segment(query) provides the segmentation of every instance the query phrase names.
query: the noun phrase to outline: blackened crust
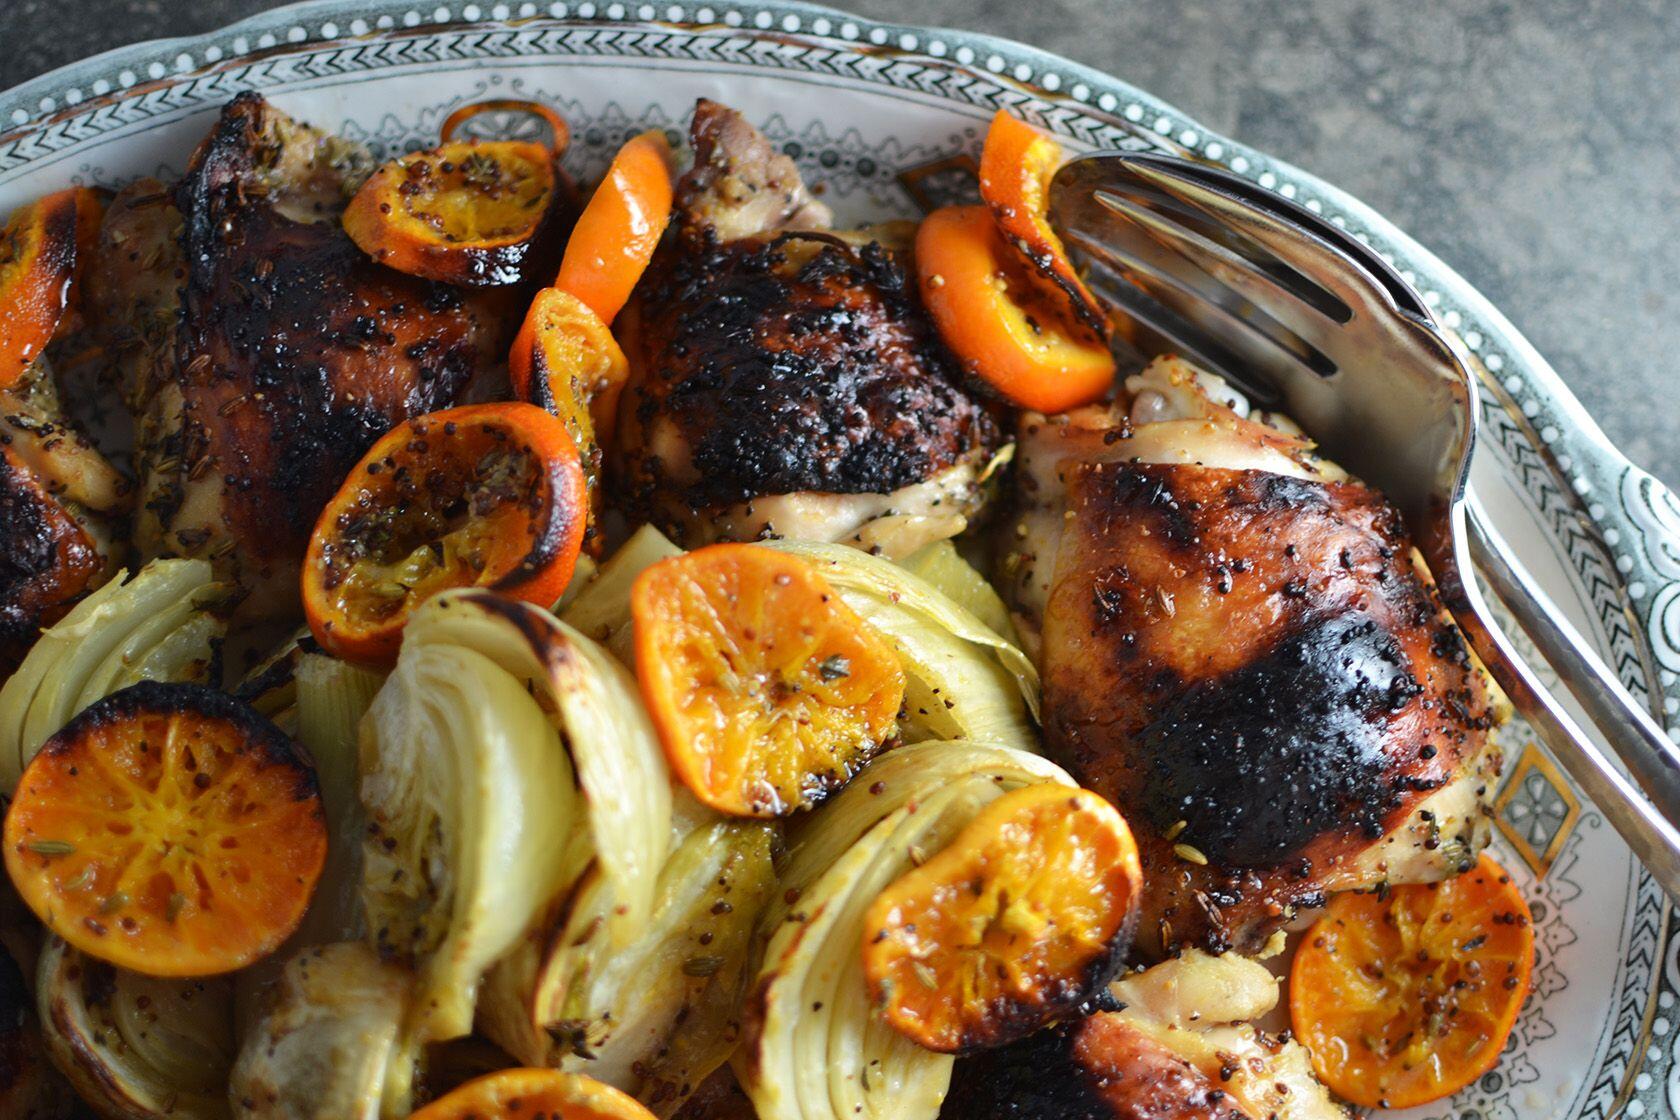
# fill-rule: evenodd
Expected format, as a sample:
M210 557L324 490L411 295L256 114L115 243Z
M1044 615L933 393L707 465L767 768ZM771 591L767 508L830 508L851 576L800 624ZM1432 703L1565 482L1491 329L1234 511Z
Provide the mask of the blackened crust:
M1297 909L1321 902L1323 881L1395 827L1482 751L1490 724L1487 698L1462 641L1415 570L1399 516L1374 492L1359 483L1328 483L1191 465L1103 463L1069 469L1070 510L1044 627L1046 746L1082 783L1110 798L1134 824L1145 869L1144 929L1167 944L1197 944L1215 952L1260 941Z
M950 1092L940 1114L942 1120L1249 1120L1211 1078L1113 1014L1102 1014L1036 1034L1016 1044L957 1062Z
M105 564L93 540L59 500L47 491L27 467L0 448L0 561L0 677L9 672L22 659L43 626L55 622L104 570Z
M225 725L230 736L237 737L242 752L253 754L263 767L283 767L293 773L292 797L300 802L320 796L315 772L299 746L273 723L231 694L198 684L142 681L101 699L82 711L44 744L39 755L47 757L65 756L81 749L84 737L97 731L118 726L145 715L167 716L187 713Z
M886 493L930 478L972 450L996 445L999 431L991 415L964 390L960 373L938 342L900 262L877 243L857 248L825 235L806 233L722 244L670 241L637 296L639 327L631 344L632 386L625 399L627 466L620 481L630 505L644 514L664 503L700 510L724 507L761 496L809 491L846 494ZM673 471L650 450L651 434L664 430L689 450L689 470Z

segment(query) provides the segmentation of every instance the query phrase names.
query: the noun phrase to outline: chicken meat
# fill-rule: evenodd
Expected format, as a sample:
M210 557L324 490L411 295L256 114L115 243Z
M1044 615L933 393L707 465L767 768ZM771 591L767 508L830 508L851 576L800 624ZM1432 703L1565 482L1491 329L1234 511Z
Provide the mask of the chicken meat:
M407 276L373 262L342 232L337 215L372 167L367 150L291 119L255 94L230 102L173 190L143 180L118 196L105 219L88 280L92 314L124 382L124 396L136 418L136 459L141 491L134 538L143 556L176 555L207 558L248 593L241 613L250 620L294 614L299 563L319 509L370 444L396 422L453 404L474 376L495 365L507 342L511 304L502 293L478 294Z
M907 269L908 237L902 228L831 232L829 211L806 190L793 163L732 109L701 100L692 125L694 165L678 184L676 225L619 321L632 374L620 410L616 480L624 506L691 548L718 540L787 537L842 541L897 557L961 531L983 502L986 479L1001 440L993 414L969 390L921 307Z
M1011 1046L959 1062L941 1117L959 1120L1347 1120L1348 1114L1315 1077L1307 1052L1295 1042L1267 1034L1249 1023L1268 1014L1278 1002L1277 981L1261 963L1233 956L1213 957L1193 950L1115 983L1111 994L1124 1006L1041 1032Z
M1152 952L1184 946L1252 951L1300 911L1317 907L1331 891L1445 878L1466 869L1489 837L1488 799L1500 760L1491 738L1496 701L1409 543L1399 516L1376 492L1320 459L1297 432L1250 418L1216 399L1208 379L1181 361L1162 360L1128 383L1128 406L1093 406L1062 417L1026 416L1021 423L1018 516L1010 521L1001 564L1025 631L1037 634L1047 749L1083 783L1112 799L1134 825L1147 876L1139 943Z

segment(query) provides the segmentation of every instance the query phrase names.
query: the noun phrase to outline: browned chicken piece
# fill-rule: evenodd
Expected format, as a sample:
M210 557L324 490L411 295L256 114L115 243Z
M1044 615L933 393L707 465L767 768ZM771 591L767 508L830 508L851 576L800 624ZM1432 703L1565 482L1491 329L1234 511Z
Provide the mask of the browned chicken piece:
M769 140L734 110L702 98L697 104L689 135L694 152L694 166L677 185L675 201L680 217L690 233L708 232L720 243L758 236L768 231L829 229L833 219L830 210L811 195L792 160L775 150Z
M183 221L169 188L154 178L141 178L119 192L107 207L86 275L84 303L91 331L106 351L108 372L116 380L129 414L139 419L147 414L153 392L174 380L175 342L186 270L181 238Z
M701 100L691 129L696 163L678 184L676 227L619 321L632 374L620 411L615 480L626 508L692 547L718 540L781 536L843 541L896 556L960 531L981 504L984 476L1000 438L988 410L967 392L957 365L943 349L907 275L903 231L827 232L828 210L810 198L791 161L731 109Z
M1263 966L1240 957L1214 958L1193 951L1115 984L1113 991L1124 1007L1038 1033L1021 1042L959 1062L941 1115L948 1120L1346 1120L1347 1113L1315 1078L1306 1051L1296 1043L1265 1034L1244 1022L1268 1013L1277 1001L1276 982Z
M1336 890L1444 878L1469 867L1488 834L1486 802L1498 765L1489 692L1414 553L1397 513L1373 490L1314 458L1305 440L1240 416L1205 396L1184 364L1166 361L1130 383L1133 415L1091 408L1059 420L1030 416L1023 423L1020 518L1003 562L1025 622L1040 625L1046 748L1084 783L1112 799L1133 824L1146 872L1139 943L1155 951L1187 945L1252 952L1294 915Z
M89 280L91 305L125 379L125 396L137 412L136 453L141 488L135 540L143 555L203 556L250 594L241 611L247 619L286 616L296 612L298 565L318 511L369 445L398 421L453 404L472 377L498 362L508 339L510 302L500 294L467 295L455 288L402 275L369 260L341 230L337 215L371 167L365 150L290 119L253 93L230 102L168 199L149 182L124 194L109 211Z
M64 417L48 359L39 359L12 390L0 391L0 537L0 680L13 671L43 627L51 625L81 598L104 584L116 572L121 560L117 530L130 505L132 486Z

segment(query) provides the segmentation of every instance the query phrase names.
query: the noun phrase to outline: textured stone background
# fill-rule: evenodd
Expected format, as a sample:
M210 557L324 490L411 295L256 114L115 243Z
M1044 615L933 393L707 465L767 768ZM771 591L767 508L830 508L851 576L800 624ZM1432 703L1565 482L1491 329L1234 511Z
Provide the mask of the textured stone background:
M1117 74L1175 104L1212 127L1290 160L1353 192L1396 221L1480 287L1547 355L1613 438L1634 458L1672 484L1680 485L1680 160L1680 9L1670 0L896 0L843 0L846 5L876 18L973 28L1024 40ZM0 0L0 88L104 48L150 37L206 30L270 6L257 0Z

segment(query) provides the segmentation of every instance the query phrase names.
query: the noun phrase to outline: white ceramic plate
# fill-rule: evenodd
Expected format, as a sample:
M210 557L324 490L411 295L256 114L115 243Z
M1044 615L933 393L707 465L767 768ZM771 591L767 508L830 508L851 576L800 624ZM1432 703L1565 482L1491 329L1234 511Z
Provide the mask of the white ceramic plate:
M1056 133L1068 148L1150 147L1212 160L1320 211L1388 254L1485 366L1484 431L1472 478L1503 532L1636 694L1653 705L1680 740L1680 503L1617 453L1531 346L1483 298L1420 246L1354 199L1280 161L1219 136L1124 82L1037 50L980 35L878 24L810 6L713 3L475 3L439 6L317 0L270 13L210 35L125 48L63 69L0 96L0 211L71 182L115 186L140 174L177 174L219 106L241 90L259 89L287 111L390 152L433 142L442 119L461 103L495 96L539 98L558 107L574 125L571 170L590 180L624 137L653 125L680 131L697 96L709 96L738 107L797 160L844 218L906 215L973 189L973 164L988 117L1006 106ZM1675 999L1680 973L1669 903L1549 757L1518 734L1498 799L1499 857L1517 873L1533 906L1539 944L1535 991L1499 1067L1450 1102L1417 1111L1416 1116L1601 1119L1680 1113Z

